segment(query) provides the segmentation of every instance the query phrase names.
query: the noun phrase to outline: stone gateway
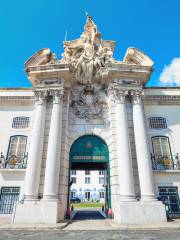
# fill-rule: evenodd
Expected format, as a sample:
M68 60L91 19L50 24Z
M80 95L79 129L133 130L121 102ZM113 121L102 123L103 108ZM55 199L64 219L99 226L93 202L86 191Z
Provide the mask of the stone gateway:
M67 175L70 147L77 137L89 134L96 135L104 139L110 150L111 187L112 191L111 199L114 219L122 223L153 222L166 221L165 206L156 199L153 184L153 176L150 155L147 140L142 100L143 86L150 77L153 63L150 59L138 50L133 48L129 48L123 62L118 62L112 57L115 43L111 41L105 41L101 39L101 35L91 17L87 16L85 31L78 40L64 42L64 54L60 61L48 50L44 49L32 56L25 64L26 71L33 86L36 99L35 113L25 182L24 201L16 206L15 222L56 222L64 218L67 202ZM140 191L141 197L137 202L134 187L133 167L127 117L127 101L132 109L134 132ZM46 161L45 168L43 197L39 201L38 194L42 163L43 145L45 122L48 110L51 111ZM61 161L64 162L65 167L61 169ZM63 104L66 104L66 112L63 111ZM62 126L63 118L67 119ZM65 150L64 155L61 149Z
M169 130L174 125L171 120L166 122L167 118L171 119L173 106L179 111L180 91L167 89L147 89L145 85L150 77L153 69L153 61L141 51L132 47L128 48L123 61L116 61L113 56L115 42L101 39L101 34L91 17L87 16L84 32L79 39L64 42L64 52L60 60L48 48L42 49L33 55L25 64L25 68L28 78L32 84L33 88L29 90L21 90L16 96L13 104L28 106L22 111L29 111L33 113L29 115L33 120L30 129L30 142L28 139L28 156L26 172L20 183L22 198L13 209L13 223L55 223L65 218L68 203L69 181L69 168L79 168L88 166L93 169L98 166L103 169L107 169L108 179L108 208L112 209L114 220L124 224L153 223L166 221L166 214L165 205L156 199L161 195L161 187L173 186L177 188L180 184L179 168L175 161L174 155L180 147L176 142L171 152L168 138ZM177 142L176 134L171 129L170 145L173 135ZM166 157L167 169L164 160L165 155ZM176 130L180 132L180 124ZM1 168L6 168L3 164Z

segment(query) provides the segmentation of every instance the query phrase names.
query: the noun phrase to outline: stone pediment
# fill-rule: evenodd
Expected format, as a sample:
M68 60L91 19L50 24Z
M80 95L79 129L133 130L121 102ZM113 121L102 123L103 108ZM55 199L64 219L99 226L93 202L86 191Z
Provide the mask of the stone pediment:
M144 66L148 66L152 67L154 63L149 57L142 52L136 48L132 47L129 47L127 50L127 51L124 58L123 63L131 64L135 64Z
M34 54L25 62L24 67L25 65L25 70L28 71L28 68L34 66L44 65L49 64L56 63L57 61L55 54L52 53L49 48L44 48L38 51Z

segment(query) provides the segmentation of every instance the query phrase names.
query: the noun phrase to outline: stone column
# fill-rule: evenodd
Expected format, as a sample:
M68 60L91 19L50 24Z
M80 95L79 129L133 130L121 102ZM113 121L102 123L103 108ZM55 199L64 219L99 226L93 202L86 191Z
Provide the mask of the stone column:
M116 114L115 112L116 124L116 139L117 143L118 163L119 174L120 186L120 200L123 201L135 201L134 184L133 174L132 163L132 159L131 154L129 137L128 124L127 114L126 107L126 96L127 92L122 90L117 90L116 88L115 93L115 108Z
M63 95L62 90L55 90L55 91L51 93L53 97L53 105L51 119L49 137L48 144L47 157L45 175L43 200L57 200L58 198L59 172L60 174L60 160L61 148L61 144L62 116L62 111Z
M132 93L132 94L133 116L134 132L135 138L135 142L137 158L138 169L140 186L141 194L141 201L155 201L156 199L154 191L153 176L152 167L147 136L146 121L144 116L144 112L143 105L141 97L141 91L139 90L134 90L130 92Z
M34 116L34 120L31 139L29 151L29 155L28 160L26 172L24 196L25 200L37 200L38 198L38 193L39 187L40 177L42 158L43 141L44 137L45 114L46 109L45 92L39 91L35 93L36 97L35 108Z

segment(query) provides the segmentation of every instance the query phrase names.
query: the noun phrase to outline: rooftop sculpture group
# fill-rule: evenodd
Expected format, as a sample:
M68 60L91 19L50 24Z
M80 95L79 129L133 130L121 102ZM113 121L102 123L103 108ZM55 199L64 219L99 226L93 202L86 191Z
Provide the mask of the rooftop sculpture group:
M87 15L87 21L85 26L85 30L79 39L72 41L64 41L64 52L62 55L61 63L70 63L70 71L74 73L74 76L79 83L84 84L92 84L94 80L100 77L101 73L101 68L106 68L117 61L113 58L114 42L112 41L105 41L101 39L101 35L91 17Z
M103 79L107 79L109 72L113 69L121 72L128 68L133 68L136 72L136 65L141 66L146 68L143 69L147 70L147 76L145 79L143 75L143 85L149 79L149 75L153 69L153 61L146 55L142 52L136 48L132 47L128 48L124 57L123 61L117 61L113 58L113 54L115 45L115 41L102 40L101 34L98 30L97 26L89 15L87 15L86 25L85 23L84 31L80 37L80 38L70 41L64 41L64 52L61 59L57 59L56 54L52 53L49 48L44 48L38 51L25 62L25 69L27 73L29 78L33 85L38 85L42 83L46 83L47 81L44 77L40 80L38 80L42 77L36 77L41 75L40 71L45 71L47 70L50 74L49 69L53 72L59 69L66 69L67 72L63 76L72 82L90 86L94 83L101 82L99 83L104 83ZM34 73L37 72L37 75Z

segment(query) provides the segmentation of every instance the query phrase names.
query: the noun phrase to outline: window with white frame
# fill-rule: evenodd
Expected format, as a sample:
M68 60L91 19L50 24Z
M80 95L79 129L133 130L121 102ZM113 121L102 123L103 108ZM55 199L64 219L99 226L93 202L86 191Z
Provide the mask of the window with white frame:
M85 199L89 201L91 197L91 192L89 191L85 191Z
M71 181L72 183L76 183L76 177L71 177Z
M179 214L180 212L180 203L179 199L178 188L174 186L160 186L158 187L160 200L167 206L166 211L170 214Z
M23 159L25 154L27 140L27 136L17 135L13 136L11 136L10 139L8 153L8 158L12 157L14 155L19 159Z
M152 137L152 141L153 151L154 155L158 157L166 157L171 158L171 153L169 141L169 138L165 136L154 136L156 137Z
M76 170L71 170L71 175L76 175Z
M76 191L71 191L71 198L75 198L76 196Z
M85 175L90 175L90 170L85 170Z
M104 170L99 170L99 175L103 175L104 177Z
M105 195L104 191L100 191L99 194L99 198L103 199L102 198L104 199Z
M90 177L85 177L85 184L90 184Z
M28 128L30 123L30 117L20 116L16 117L14 117L13 120L12 124L12 128L19 129Z
M99 177L99 184L104 184L105 183L104 178L105 177Z
M167 127L167 125L166 118L162 117L149 117L148 120L149 124L149 128L152 129L166 129Z

